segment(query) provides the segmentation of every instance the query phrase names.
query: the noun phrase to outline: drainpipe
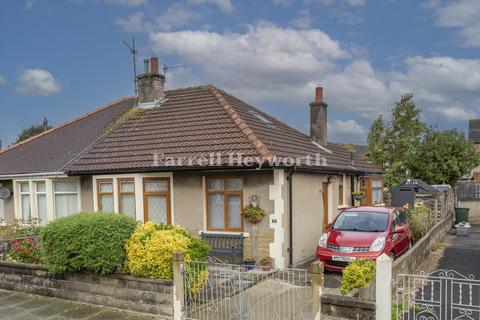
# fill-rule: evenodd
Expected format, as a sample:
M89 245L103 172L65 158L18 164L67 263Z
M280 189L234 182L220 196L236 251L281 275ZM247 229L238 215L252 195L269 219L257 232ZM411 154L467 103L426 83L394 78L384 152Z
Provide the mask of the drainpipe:
M291 171L289 173L287 177L289 194L288 197L289 205L288 203L289 209L289 246L287 250L289 254L289 267L293 267L293 198L292 200L293 194L292 190L293 188L293 183L292 185L293 176L296 170L296 167L293 167Z
M353 194L352 194L355 190L355 180L354 182L355 176L353 175L351 175L351 200L352 208L355 204L355 200Z

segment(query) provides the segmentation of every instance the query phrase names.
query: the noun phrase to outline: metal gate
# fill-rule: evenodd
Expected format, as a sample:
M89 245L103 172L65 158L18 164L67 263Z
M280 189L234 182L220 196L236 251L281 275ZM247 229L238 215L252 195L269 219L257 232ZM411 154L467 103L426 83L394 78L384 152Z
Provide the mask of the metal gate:
M480 281L475 279L473 275L465 276L453 270L438 270L428 275L421 275L401 274L397 276L397 285L396 302L393 307L393 313L396 320L480 320Z
M246 320L280 320L293 319L304 320L309 319L309 304L311 291L306 270L290 269L281 269L264 270L258 267L252 268L243 266L219 263L186 262L184 270L185 304L185 311L187 319L205 320L227 320L231 319Z

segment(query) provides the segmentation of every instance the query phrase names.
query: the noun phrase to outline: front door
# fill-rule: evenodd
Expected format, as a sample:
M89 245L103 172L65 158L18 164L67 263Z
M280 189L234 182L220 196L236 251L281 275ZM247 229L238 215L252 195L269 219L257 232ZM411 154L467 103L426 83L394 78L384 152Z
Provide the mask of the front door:
M143 181L144 203L144 222L153 221L159 224L171 224L170 201L170 182L169 178L144 178Z
M327 182L323 182L322 186L323 188L323 213L324 211L323 220L323 230L326 230L328 226L329 220L328 211L328 200L329 196L328 189L329 183Z

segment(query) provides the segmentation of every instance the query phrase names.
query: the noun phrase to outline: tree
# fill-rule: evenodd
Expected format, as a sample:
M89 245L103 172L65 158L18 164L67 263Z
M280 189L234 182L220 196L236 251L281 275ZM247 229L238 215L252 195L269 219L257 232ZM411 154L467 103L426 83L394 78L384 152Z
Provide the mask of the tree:
M392 121L385 123L382 116L378 117L372 124L368 139L368 150L366 155L376 166L385 171L384 185L388 187L394 186L408 178L418 178L430 184L436 184L447 183L452 185L456 183L458 179L480 163L480 153L471 142L465 139L464 134L456 130L436 131L432 128L428 128L421 118L421 111L413 101L413 94L404 94L392 110Z
M413 103L413 94L404 94L392 110L392 120L386 124L381 114L373 123L368 138L368 147L366 156L370 160L379 168L386 172L384 184L388 187L394 186L409 176L409 164L427 130L425 123L421 120L421 110Z
M21 133L19 134L15 143L18 143L31 137L39 134L43 132L52 128L54 128L52 126L48 124L48 121L45 117L44 120L42 124L36 125L23 129Z
M465 138L464 134L455 129L451 130L441 131L430 130L423 141L415 157L411 163L411 175L432 184L448 184L452 185L456 183L458 179L480 163L480 153L473 143Z

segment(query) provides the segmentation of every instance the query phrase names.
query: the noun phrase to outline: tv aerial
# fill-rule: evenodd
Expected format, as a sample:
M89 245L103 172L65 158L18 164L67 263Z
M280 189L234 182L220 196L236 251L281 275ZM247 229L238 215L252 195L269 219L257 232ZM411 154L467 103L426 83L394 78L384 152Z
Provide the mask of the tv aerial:
M133 59L133 67L134 81L134 85L135 95L139 94L138 93L137 82L136 60L136 55L138 52L135 47L135 39L136 38L132 37L132 44L130 45L125 41L123 41L123 42L128 49L129 49Z

